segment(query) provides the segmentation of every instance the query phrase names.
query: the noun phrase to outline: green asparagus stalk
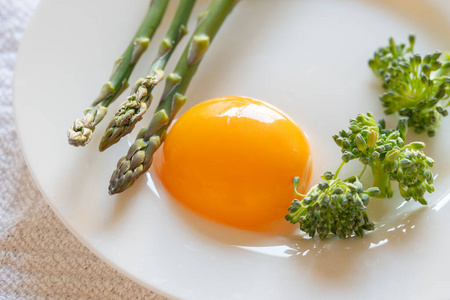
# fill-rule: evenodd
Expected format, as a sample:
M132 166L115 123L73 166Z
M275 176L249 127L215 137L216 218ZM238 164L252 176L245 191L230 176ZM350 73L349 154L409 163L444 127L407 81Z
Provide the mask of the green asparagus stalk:
M169 0L153 0L150 5L145 17L132 41L121 57L116 59L110 79L103 85L99 94L92 104L84 112L84 117L81 119L76 119L73 125L68 131L68 136L69 144L76 146L84 146L89 143L96 125L103 119L107 112L108 105L118 97L128 86L128 80L134 67L142 54L146 49L158 26L166 10Z
M178 8L171 25L166 35L161 44L156 58L152 65L148 74L145 78L140 78L135 84L130 96L119 107L107 128L102 138L98 150L103 151L119 141L122 137L131 132L134 128L136 123L141 120L151 103L152 99L152 89L164 78L164 69L168 61L176 46L181 39L187 32L186 25L196 0L181 0Z
M177 112L186 101L185 93L191 80L195 73L203 57L215 35L234 6L237 0L213 0L205 12L201 13L199 17L199 22L195 31L189 43L183 53L174 71L167 77L164 91L160 102L148 127L141 130L138 135L135 141L130 147L127 155L121 158L118 163L117 168L113 173L110 181L109 192L111 194L119 193L132 186L136 179L150 168L153 159L153 155L165 139L167 130L172 120Z

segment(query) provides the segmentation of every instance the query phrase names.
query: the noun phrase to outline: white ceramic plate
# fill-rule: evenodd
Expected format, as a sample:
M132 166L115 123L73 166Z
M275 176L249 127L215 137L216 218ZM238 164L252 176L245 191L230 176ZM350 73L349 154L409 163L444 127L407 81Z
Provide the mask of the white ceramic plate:
M15 106L18 132L29 167L49 204L72 232L99 257L145 286L169 297L193 299L448 299L450 275L450 213L449 200L450 166L448 158L450 118L444 119L442 128L434 139L425 138L427 154L436 159L436 192L428 197L430 205L423 207L416 203L404 203L399 199L373 201L369 208L377 229L363 238L319 240L305 238L294 225L281 232L249 232L221 226L196 216L171 199L151 171L123 194L111 197L107 192L109 179L118 159L125 154L135 134L103 153L96 150L107 120L98 126L94 140L86 148L74 148L67 144L66 130L90 102L110 73L114 59L123 52L146 10L149 1L97 0L62 1L43 0L30 23L20 49L15 78ZM382 89L366 64L376 48L387 43L390 36L406 42L408 33L417 33L417 50L422 53L440 49L450 49L449 24L450 2L443 0L363 0L282 0L243 0L236 7L214 41L188 91L188 103L184 109L206 99L226 95L244 95L267 101L288 112L309 135L314 155L314 179L326 169L336 169L341 155L330 136L347 126L349 118L355 117L357 113L371 111L378 117L384 116L377 96ZM131 78L130 83L146 73L165 30L159 30L149 51L142 57ZM200 12L207 4L207 0L198 2L194 14ZM167 16L163 21L162 29L171 22ZM168 14L175 10L175 0L169 7ZM173 56L179 56L187 39ZM110 116L119 103L110 105ZM395 124L395 117L388 117L388 124ZM160 87L155 94L155 100L162 94ZM166 69L172 70L175 58ZM192 17L191 32L195 21Z

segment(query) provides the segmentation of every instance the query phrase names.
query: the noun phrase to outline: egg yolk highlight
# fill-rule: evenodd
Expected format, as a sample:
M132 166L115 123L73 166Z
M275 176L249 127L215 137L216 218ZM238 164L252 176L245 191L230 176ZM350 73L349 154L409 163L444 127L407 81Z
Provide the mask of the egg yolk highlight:
M305 134L287 115L275 107L256 99L234 96L211 99L199 104L190 109L179 118L170 130L162 147L155 157L153 165L158 176L171 195L193 211L205 217L218 222L240 228L251 229L275 221L283 219L295 195L292 183L293 177L298 176L302 179L299 192L306 192L311 166L310 148Z

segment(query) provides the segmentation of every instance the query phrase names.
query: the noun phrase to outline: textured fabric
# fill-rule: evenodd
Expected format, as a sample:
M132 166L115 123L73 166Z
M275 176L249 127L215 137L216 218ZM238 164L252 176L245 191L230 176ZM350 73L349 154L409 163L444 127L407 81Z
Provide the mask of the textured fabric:
M96 257L68 232L45 202L30 175L20 149L13 118L12 93L13 70L19 41L27 21L38 2L37 0L0 0L0 299L156 299L160 300L165 299L141 287L112 269Z

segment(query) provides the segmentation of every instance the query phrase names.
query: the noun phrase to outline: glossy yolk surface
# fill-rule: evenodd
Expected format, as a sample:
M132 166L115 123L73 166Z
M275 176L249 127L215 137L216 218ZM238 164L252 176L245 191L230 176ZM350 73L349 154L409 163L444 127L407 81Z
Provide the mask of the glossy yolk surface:
M262 101L242 97L233 96L213 99L199 104L182 115L169 132L160 152L156 156L153 164L158 175L166 188L176 199L195 212L210 219L233 226L250 229L277 220L283 219L291 202L295 197L292 184L293 177L298 176L303 179L303 187L298 188L300 192L305 192L311 166L310 151L307 139L302 131L287 115L276 108Z

